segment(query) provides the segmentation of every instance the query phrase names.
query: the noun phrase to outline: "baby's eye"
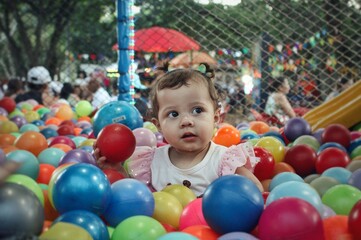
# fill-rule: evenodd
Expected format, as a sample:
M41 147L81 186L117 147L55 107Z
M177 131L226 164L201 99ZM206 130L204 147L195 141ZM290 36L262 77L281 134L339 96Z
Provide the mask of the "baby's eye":
M179 114L175 111L171 111L173 112L169 112L168 115L169 118L176 118Z
M201 107L197 107L193 109L193 114L199 114L203 112L203 109Z

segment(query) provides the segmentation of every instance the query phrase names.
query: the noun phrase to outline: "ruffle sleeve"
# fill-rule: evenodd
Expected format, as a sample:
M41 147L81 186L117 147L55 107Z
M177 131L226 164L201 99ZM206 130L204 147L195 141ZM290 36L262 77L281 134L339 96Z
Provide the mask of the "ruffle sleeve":
M150 147L144 146L139 146L141 147L136 147L136 148L130 159L127 166L130 177L141 181L149 186L150 186L151 178L151 163L154 155L155 149Z
M234 145L228 148L222 157L220 171L219 175L225 175L234 174L237 168L240 167L244 166L253 173L254 166L259 162L259 158L255 156L255 155L252 144L248 142L237 145Z

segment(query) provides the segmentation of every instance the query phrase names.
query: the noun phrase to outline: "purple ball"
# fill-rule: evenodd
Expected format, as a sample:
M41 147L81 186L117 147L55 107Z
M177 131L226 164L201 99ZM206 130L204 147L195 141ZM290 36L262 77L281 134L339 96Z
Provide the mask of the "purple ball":
M222 235L217 239L219 240L238 240L236 239L243 240L257 240L260 238L257 238L254 236L248 233L244 232L233 232Z
M240 122L242 123L239 123L236 127L238 130L243 129L248 129L249 127L249 123L245 122Z
M353 186L359 189L360 191L361 189L361 169L358 169L354 171L351 175L348 180L348 184Z
M291 118L291 119L287 121L284 127L284 133L288 140L293 141L297 139L299 137L303 135L311 135L311 127L309 123L304 119L300 117L294 117L296 118Z
M1 148L0 150L0 165L5 163L6 157L4 152Z
M96 165L96 161L92 154L84 150L80 149L75 149L71 150L61 157L61 158L59 162L59 166L66 163L88 163L94 165Z
M8 113L4 108L0 107L0 116L6 116L4 117L8 116Z
M25 117L18 115L15 116L11 118L10 117L10 121L14 122L18 127L19 128L25 124L27 124L27 119L26 121Z
M324 131L324 128L319 128L321 129L317 129L314 133L313 131L312 136L313 136L317 139L320 144L322 143L322 135Z

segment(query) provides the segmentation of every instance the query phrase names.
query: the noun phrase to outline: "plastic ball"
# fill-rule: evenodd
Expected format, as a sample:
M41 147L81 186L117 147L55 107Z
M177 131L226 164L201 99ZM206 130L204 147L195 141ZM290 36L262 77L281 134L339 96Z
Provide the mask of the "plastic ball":
M114 169L108 168L107 169L103 169L104 174L105 174L108 179L110 183L111 184L119 180L126 178L126 176L122 174L118 171Z
M322 202L329 207L334 210L337 215L348 215L350 212L352 208L361 198L361 191L358 189L352 186L343 184L339 184L339 185L334 186L327 190L322 197Z
M69 120L73 118L74 117L74 113L70 106L63 104L65 105L60 106L59 108L55 110L55 117L61 120Z
M23 133L20 137L16 139L15 144L15 146L19 149L27 150L28 151L32 153L36 156L38 156L40 152L47 148L48 146L46 139L41 133L33 131L28 131Z
M0 99L0 107L6 110L8 114L9 113L10 113L14 111L16 107L16 103L14 99L10 97L2 97L4 98Z
M171 194L166 192L161 191L159 192L154 192L153 194L155 205L154 212L152 217L160 222L164 223L169 224L175 228L179 228L179 222L183 209L183 207L179 200Z
M18 115L16 116L15 116L11 118L10 117L10 121L11 121L16 124L18 128L20 128L24 125L27 124L27 119L26 121L25 117Z
M52 225L49 229L45 231L41 234L40 239L70 239L85 240L92 239L92 236L85 229L74 224L62 222L58 222L58 223Z
M46 184L46 186L49 182L52 174L55 170L55 167L53 165L47 164L39 164L39 174L36 180L37 182L41 184Z
M337 240L341 239L352 240L352 238L348 230L348 217L346 216L336 215L328 218L323 219L324 235L325 235L324 239L327 240Z
M6 120L7 121L0 121L0 134L4 134L9 133L18 132L19 128L18 127L14 122Z
M58 129L57 130L58 135L63 136L75 135L74 128L74 127L67 125L60 125Z
M280 173L273 177L269 186L269 190L271 191L276 187L281 184L285 183L286 182L295 181L300 182L304 182L304 180L298 175L294 173L288 172L282 172L284 173Z
M307 145L314 149L317 152L320 146L320 144L316 138L310 135L304 135L299 137L293 142L293 146L298 145L303 145L301 144Z
M319 147L318 152L319 153L323 151L323 150L328 148L330 147L334 147L338 148L343 151L347 153L347 149L340 144L335 142L328 142L323 144Z
M70 211L63 214L56 219L54 220L53 225L54 225L60 222L70 223L78 226L84 229L91 235L93 240L102 240L109 239L109 234L106 226L104 223L98 216L91 212L83 210L73 210L75 211Z
M191 190L187 187L183 185L177 184L173 184L165 187L162 191L169 193L177 198L182 205L184 207L194 200L196 199L196 195L194 194L192 190Z
M171 232L164 235L163 235L156 240L199 240L199 238L197 238L194 236L190 234L182 232Z
M126 178L115 182L111 185L111 196L109 204L106 210L103 215L106 220L111 226L116 227L119 223L128 218L138 215L152 216L154 211L155 205L154 197L148 187L143 183L135 179Z
M182 230L182 232L191 234L192 235L196 237L200 240L217 240L220 235L208 226L200 225L196 225L194 226L190 226Z
M0 227L0 237L4 239L13 239L16 235L20 236L37 235L41 234L44 220L44 212L42 204L33 192L21 185L9 182L4 182L0 188Z
M314 180L320 177L322 175L318 174L314 173L316 174L311 174L305 177L304 178L305 183L309 183L309 184Z
M54 137L51 141L50 140L49 147L51 147L56 144L63 144L67 145L73 149L77 148L76 147L75 143L74 143L70 137L64 136L58 136Z
M361 190L361 169L358 169L353 172L352 173L347 182L348 184L357 188L360 190Z
M2 107L0 107L0 116L7 117L8 116L8 112Z
M361 222L361 200L359 200L352 208L348 216L348 227L349 231L353 237L353 239L361 239L361 230L360 226Z
M24 116L28 123L31 123L32 122L40 119L40 114L39 116L38 112L34 111L29 111L25 113Z
M60 165L67 163L85 163L89 164L96 165L96 161L92 154L89 153L89 152L79 149L74 149L65 153L61 158L59 162L59 166Z
M275 165L275 161L272 155L269 151L264 148L260 147L254 147L254 152L256 157L260 159L258 163L255 165L253 173L260 181L272 178Z
M18 184L25 187L31 191L37 197L43 207L44 203L44 197L42 191L40 187L35 180L25 175L21 174L11 174L6 180L6 182L9 182Z
M321 199L316 190L312 188L309 184L303 182L295 181L289 181L279 185L272 190L269 195L266 202L266 207L276 200L286 197L294 197L302 199L308 202L316 208L320 214L322 214L323 208Z
M258 231L260 239L292 239L296 240L311 239L315 240L324 239L323 224L321 216L315 207L308 202L302 199L291 197L278 199L267 206L260 218L259 222Z
M329 124L325 129L322 135L322 143L330 142L334 142L338 143L347 148L350 145L351 139L350 131L344 126L340 124Z
M208 226L208 225L204 217L202 210L202 198L197 198L184 207L184 208L180 217L179 230L182 230L190 226L200 225L204 225Z
M166 234L166 230L164 228L161 223L152 218L148 216L134 216L126 219L116 226L111 239L130 239L128 240L134 239L141 240L158 239L162 236Z
M52 125L59 126L61 123L62 121L63 120L56 117L51 117L45 120L45 125Z
M132 131L135 137L136 141L136 146L147 146L152 147L152 148L157 146L157 139L154 133L150 130L146 128L137 128Z
M209 226L215 231L220 234L224 234L236 231L242 231L249 232L257 225L259 218L263 210L263 198L261 192L253 182L247 178L237 175L227 175L219 178L212 182L206 189L203 196L203 203L202 208L204 216Z
M64 164L56 168L53 173L49 182L48 187L48 192L49 202L51 203L52 207L54 207L53 196L53 190L55 182L58 180L59 176L65 172L70 166L74 165L74 163L70 163L68 164Z
M281 141L274 137L266 136L268 137L263 137L259 139L255 146L257 147L261 147L266 149L271 153L274 158L275 162L282 162L284 158L285 152L285 148Z
M315 172L316 169L315 164L317 159L317 155L315 150L308 145L307 145L301 144L303 145L295 145L288 149L285 154L284 159L284 161L292 166L297 174L303 177L307 176Z
M94 130L94 135L97 137L101 130L107 125L113 123L119 123L124 125L133 130L137 128L143 127L143 119L137 108L125 101L112 101L102 106L96 113L94 117L94 124L93 122Z
M326 170L333 167L341 167L345 168L350 162L350 158L347 153L335 147L332 147L325 149L322 152L321 151L317 157L316 163L315 165L317 173L321 174L322 173Z
M44 121L43 121L39 119L37 120L35 120L31 122L33 124L38 127L44 126L45 125Z
M280 173L285 172L290 172L295 173L295 171L293 167L289 164L285 162L276 162L273 173L273 177Z
M231 232L233 233L228 233L221 236L216 240L219 240L251 240L257 240L259 239L249 233L243 232Z
M23 125L22 125L19 130L20 133L25 133L23 132L31 131L40 132L39 128L37 128L39 127L35 125L30 123L28 123Z
M2 134L0 134L0 146L13 145L16 139L16 137L14 135L6 133Z
M50 201L49 196L48 188L46 189L42 189L44 198L44 208L45 220L54 221L58 216L59 218L59 214L52 205ZM45 186L47 187L47 185L42 185Z
M217 130L213 137L213 141L217 144L223 145L224 146L229 147L233 145L236 145L240 143L240 134L238 130L234 127L229 125L230 126L226 125Z
M35 180L38 178L39 172L39 164L38 160L35 155L28 151L24 150L14 150L6 155L6 159L20 163L22 165L14 172L16 173L25 175Z
M59 135L56 130L53 129L49 127L45 127L47 128L43 128L41 131L40 129L40 132L46 139L52 138L50 137L55 137Z
M321 175L322 176L326 176L331 177L335 179L340 183L343 184L347 184L348 180L350 177L352 173L348 170L342 167L333 167L324 171Z
M98 168L92 165L83 163L78 163L67 168L57 179L53 186L52 195L53 203L56 210L60 213L62 213L74 210L86 210L99 215L103 214L111 200L111 191L110 184L104 173Z
M252 130L258 134L263 134L269 131L270 127L267 123L260 121L251 121L249 125L249 129Z
M316 138L321 145L322 141L322 136L324 129L325 128L320 128L318 129L312 133L312 136Z
M331 208L324 204L323 205L323 211L321 216L323 220L324 219L325 219L332 216L335 216L336 214Z
M331 177L325 176L321 176L317 178L310 182L310 184L318 193L321 198L330 188L339 184L340 184L336 179Z
M357 148L359 146L361 146L361 138L358 138L358 139L351 141L350 145L347 149L350 154L355 148Z
M284 129L285 136L286 136L288 140L293 141L297 139L299 137L303 135L311 135L311 127L309 123L304 119L300 117L290 118L285 124Z
M355 159L356 157L361 156L361 146L356 147L351 153L350 156L351 159Z
M359 160L355 161L355 160L353 161L352 161L347 165L346 169L351 170L349 171L353 172L361 168L361 161L357 161Z
M97 146L99 149L101 155L106 157L107 161L114 162L123 162L129 158L133 153L135 149L136 143L136 139L131 129L125 125L117 123L113 123L106 126L101 130L97 138Z
M92 113L93 109L93 108L90 102L85 100L80 100L75 106L75 112L76 112L78 116L88 116Z

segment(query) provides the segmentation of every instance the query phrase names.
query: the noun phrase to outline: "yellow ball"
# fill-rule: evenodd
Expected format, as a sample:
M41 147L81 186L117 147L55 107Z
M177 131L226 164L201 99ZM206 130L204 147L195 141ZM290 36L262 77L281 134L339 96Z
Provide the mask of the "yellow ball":
M13 122L11 121L0 121L0 134L7 133L9 133L18 132L19 130L18 126Z
M177 198L172 195L171 194L166 192L161 191L159 192L154 192L153 194L155 202L155 207L154 212L152 217L158 221L162 223L165 223L170 225L178 229L181 214L182 214L183 209L182 205Z
M285 152L285 148L282 142L276 138L274 137L266 136L268 137L263 137L259 139L255 146L261 147L266 149L271 153L275 160L275 162L282 162L284 158Z
M38 112L34 111L29 111L25 113L24 116L28 123L30 123L36 120L39 120L40 118L40 116Z
M196 199L196 196L192 190L187 187L183 185L177 184L172 184L174 185L169 185L165 187L162 191L169 193L175 197L177 198L184 208L187 204Z

